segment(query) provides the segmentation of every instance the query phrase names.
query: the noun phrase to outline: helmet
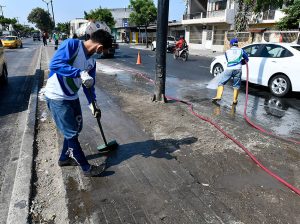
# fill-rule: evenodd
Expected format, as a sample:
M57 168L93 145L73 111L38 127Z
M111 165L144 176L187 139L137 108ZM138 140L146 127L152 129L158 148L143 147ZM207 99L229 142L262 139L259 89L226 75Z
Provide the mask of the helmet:
M234 38L230 40L230 45L234 46L238 44L238 39L236 38Z
M87 25L86 30L85 28L85 33L89 35L90 35L96 31L101 29L106 31L110 33L111 33L111 31L109 27L107 26L105 22L89 22Z

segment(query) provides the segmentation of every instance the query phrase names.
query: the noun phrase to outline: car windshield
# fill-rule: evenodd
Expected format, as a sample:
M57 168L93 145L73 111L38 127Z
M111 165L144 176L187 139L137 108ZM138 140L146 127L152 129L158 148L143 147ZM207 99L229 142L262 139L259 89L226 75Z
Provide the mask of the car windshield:
M175 41L175 38L173 37L168 37L167 40L170 41Z
M2 40L12 41L10 40L15 40L17 38L15 37L6 37Z
M299 51L300 51L300 46L290 46L293 48Z

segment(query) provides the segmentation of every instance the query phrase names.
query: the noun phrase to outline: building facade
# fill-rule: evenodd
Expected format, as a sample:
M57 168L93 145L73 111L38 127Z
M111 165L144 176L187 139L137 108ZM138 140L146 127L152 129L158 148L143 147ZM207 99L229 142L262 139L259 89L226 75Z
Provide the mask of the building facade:
M235 0L187 0L187 13L183 17L182 23L185 27L186 33L186 39L189 44L190 48L197 49L209 49L215 51L224 51L227 40L225 38L226 32L235 29L234 25L234 21L238 6ZM281 10L271 5L267 9L262 12L251 16L248 31L252 33L251 39L256 42L264 41L263 36L263 31L275 29L275 24L285 15ZM278 34L275 39L270 38L275 41L280 37Z

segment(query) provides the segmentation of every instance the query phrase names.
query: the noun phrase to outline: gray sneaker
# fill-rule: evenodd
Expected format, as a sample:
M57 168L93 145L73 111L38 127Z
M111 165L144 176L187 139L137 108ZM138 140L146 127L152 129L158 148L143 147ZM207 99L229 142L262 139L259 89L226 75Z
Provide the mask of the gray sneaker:
M102 172L104 172L106 167L105 163L101 164L99 166L91 165L89 170L85 171L83 171L84 176L89 177L99 176Z

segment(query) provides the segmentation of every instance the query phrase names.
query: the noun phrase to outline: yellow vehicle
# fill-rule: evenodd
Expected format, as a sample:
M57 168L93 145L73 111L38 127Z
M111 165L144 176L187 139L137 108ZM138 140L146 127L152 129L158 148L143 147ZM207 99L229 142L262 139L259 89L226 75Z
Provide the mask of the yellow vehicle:
M23 46L21 39L16 36L6 36L2 38L2 42L4 47L13 48L18 48L18 47L22 48Z
M4 55L4 48L1 41L0 42L0 85L4 85L7 84L8 80L8 76L6 62Z

